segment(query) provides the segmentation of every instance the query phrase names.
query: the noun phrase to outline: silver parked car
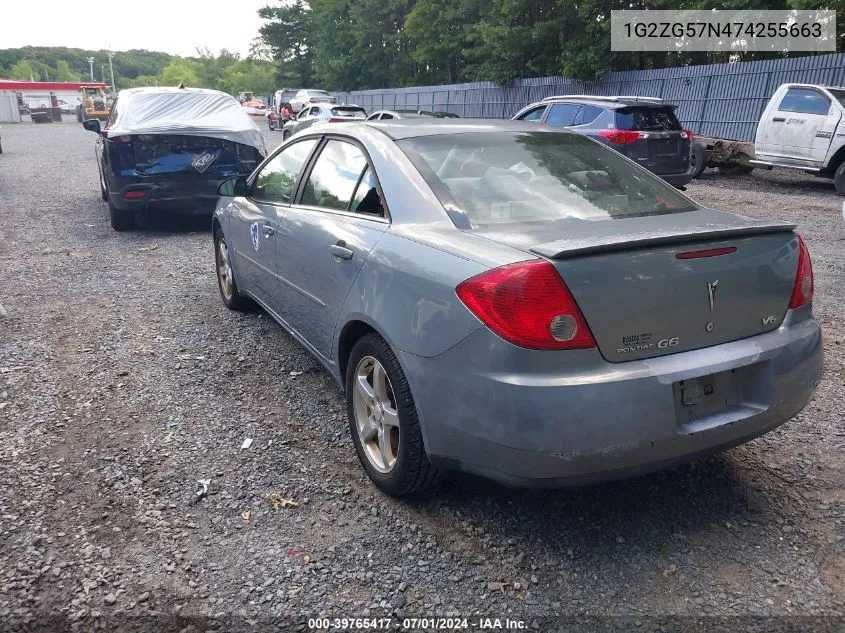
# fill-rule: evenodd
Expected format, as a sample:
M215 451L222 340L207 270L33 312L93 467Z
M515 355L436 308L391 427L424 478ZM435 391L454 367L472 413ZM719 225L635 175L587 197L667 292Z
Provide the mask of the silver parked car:
M309 89L299 89L296 93L290 100L290 105L292 113L296 114L300 112L304 107L318 103L324 103L337 104L337 98L326 91Z
M376 486L396 496L426 488L446 469L461 469L511 484L566 485L622 477L687 461L741 444L786 422L806 405L821 378L822 336L812 313L813 277L808 249L791 224L756 220L702 207L631 160L586 137L554 127L515 121L431 121L426 123L402 121L315 126L283 144L249 177L224 182L213 226L219 288L226 307L241 310L255 300L315 356L345 390L350 429L360 462Z
M283 131L283 140L287 140L291 136L307 128L319 123L326 123L345 122L366 119L366 113L364 109L355 105L334 105L322 104L309 107L302 110L297 117L284 124Z

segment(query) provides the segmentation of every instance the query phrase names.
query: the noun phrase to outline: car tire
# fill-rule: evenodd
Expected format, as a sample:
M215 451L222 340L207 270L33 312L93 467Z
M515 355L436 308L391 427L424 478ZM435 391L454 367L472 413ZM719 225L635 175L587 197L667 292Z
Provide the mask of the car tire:
M358 340L352 349L347 366L345 381L348 421L356 452L365 471L375 486L390 496L404 496L425 490L439 482L444 472L431 464L425 450L418 415L409 384L395 354L385 340L377 334L371 333Z
M108 202L109 198L108 189L101 171L99 169L100 181L101 197L103 201Z
M270 131L275 131L275 127L272 121L268 119L268 127Z
M283 139L281 140L286 141L291 135L291 134L289 130L283 130Z
M845 197L845 161L835 170L833 178L834 186L838 195Z
M246 311L252 308L254 304L252 300L240 293L234 275L227 243L222 229L218 227L214 234L215 266L219 289L222 301L227 309L235 311Z
M117 231L124 231L133 230L135 227L135 215L133 211L122 210L115 207L109 199L108 205L110 220L110 224L113 229Z
M691 170L691 175L693 179L698 178L704 171L706 167L706 150L701 144L693 143L691 150L690 160Z

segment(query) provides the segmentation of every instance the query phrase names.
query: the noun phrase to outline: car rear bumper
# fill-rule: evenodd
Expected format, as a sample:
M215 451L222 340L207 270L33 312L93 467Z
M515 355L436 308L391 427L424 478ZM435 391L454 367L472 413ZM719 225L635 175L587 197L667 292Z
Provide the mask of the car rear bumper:
M400 352L419 412L426 446L433 463L478 474L512 485L550 486L575 485L620 478L664 468L736 446L765 433L791 419L806 405L820 380L822 364L821 332L816 320L791 312L780 329L758 336L713 347L627 363L606 363L596 350L540 352L516 348L482 328L443 355L428 359ZM678 397L679 384L714 375L727 376L739 384L739 402L691 420Z
M111 204L121 210L131 210L142 213L152 209L180 215L212 215L218 201L217 188L230 176L216 177L203 179L171 180L121 179L117 185L110 183L109 192ZM127 198L127 195L143 193L145 197L137 198Z
M667 174L655 174L668 183L676 187L682 187L689 183L692 179L692 170L688 169L687 171L681 173Z

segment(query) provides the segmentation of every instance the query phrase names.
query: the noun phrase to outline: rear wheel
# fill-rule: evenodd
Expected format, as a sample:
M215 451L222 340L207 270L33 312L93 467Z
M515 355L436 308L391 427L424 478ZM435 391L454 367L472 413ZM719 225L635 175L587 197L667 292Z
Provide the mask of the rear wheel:
M109 201L108 206L109 208L110 224L113 229L117 231L122 231L133 230L135 227L135 215L133 211L122 210L117 208Z
M268 119L268 126L270 131L275 131L275 129L276 129L272 120L273 119Z
M345 378L347 406L350 429L357 454L368 476L379 489L392 496L401 496L421 491L437 483L442 478L442 471L431 465L426 454L418 417L408 381L391 348L381 337L374 333L363 336L351 350Z
M835 188L839 196L845 196L845 162L839 165L839 166L834 173L833 179Z
M224 304L229 310L244 311L252 307L253 303L249 298L241 295L234 277L231 262L231 255L222 229L218 228L215 232L214 237L216 270L219 290Z
M694 143L692 146L690 158L690 162L692 173L692 178L698 178L703 172L706 167L706 150L702 145Z
M288 130L283 130L283 141L286 141L291 135L290 131Z
M108 189L104 178L101 170L99 171L100 177L100 182L101 196L102 200L108 202L109 200Z

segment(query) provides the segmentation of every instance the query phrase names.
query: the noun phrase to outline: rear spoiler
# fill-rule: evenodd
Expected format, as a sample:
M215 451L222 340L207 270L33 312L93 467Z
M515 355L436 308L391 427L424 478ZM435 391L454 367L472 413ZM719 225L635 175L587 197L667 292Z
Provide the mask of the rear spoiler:
M680 229L668 227L664 229L651 230L648 235L638 232L620 232L610 235L586 235L540 244L529 249L533 253L549 259L559 259L590 254L655 246L749 236L793 231L797 226L792 223L759 221L752 224L743 226L711 224Z

